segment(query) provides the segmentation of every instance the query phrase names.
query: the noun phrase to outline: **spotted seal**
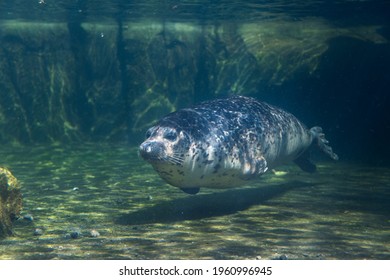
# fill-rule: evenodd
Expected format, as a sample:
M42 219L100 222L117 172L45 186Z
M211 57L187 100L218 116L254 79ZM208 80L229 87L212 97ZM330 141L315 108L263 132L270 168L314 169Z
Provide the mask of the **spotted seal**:
M150 163L162 178L170 184L177 187L190 194L196 194L200 187L217 188L225 188L238 186L243 184L248 180L286 162L293 161L305 171L314 172L316 168L308 159L307 150L314 143L324 152L336 161L339 157L334 153L326 140L321 128L317 126L309 129L290 113L276 107L249 97L239 96L234 96L224 99L218 99L202 103L194 107L179 110L164 117L154 126L149 129L146 134L146 140L139 146L139 153L143 159Z

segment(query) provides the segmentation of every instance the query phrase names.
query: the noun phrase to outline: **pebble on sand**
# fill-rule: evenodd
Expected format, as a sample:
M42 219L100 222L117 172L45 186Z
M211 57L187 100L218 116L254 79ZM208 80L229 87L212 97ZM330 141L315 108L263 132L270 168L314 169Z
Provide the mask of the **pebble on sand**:
M31 214L27 214L23 216L23 219L29 221L33 221L34 219L32 215Z
M99 237L100 235L100 234L96 229L95 231L94 229L90 231L90 237Z
M81 237L81 231L77 229L73 230L70 234L70 237L74 239L76 239L80 237Z
M43 230L40 228L35 228L34 230L34 234L35 236L39 236L43 234Z

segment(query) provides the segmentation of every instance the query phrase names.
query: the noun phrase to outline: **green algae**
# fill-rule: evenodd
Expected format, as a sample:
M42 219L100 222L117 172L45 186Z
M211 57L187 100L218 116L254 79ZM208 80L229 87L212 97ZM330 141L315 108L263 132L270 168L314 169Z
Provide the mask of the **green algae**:
M259 96L273 95L268 89L278 86L303 83L301 75L310 80L327 74L321 72L321 62L328 59L332 40L343 37L356 40L355 44L366 43L367 53L375 53L387 44L388 40L379 31L385 27L378 25L364 25L341 27L320 18L309 17L299 20L285 18L255 21L214 21L201 23L196 20L181 22L157 19L124 20L121 24L112 20L73 23L59 22L41 22L21 20L0 20L0 140L7 143L13 142L25 144L50 142L85 141L122 141L127 137L135 139L162 115L204 100L231 94ZM350 47L340 44L340 49L351 53ZM381 59L386 62L386 51ZM341 64L338 58L334 65Z
M273 259L284 255L291 259L389 259L389 189L390 168L365 166L352 163L320 163L316 174L305 174L294 166L285 166L242 188L222 190L203 189L195 196L188 195L162 181L149 165L138 158L137 149L123 145L93 144L80 144L72 146L49 146L9 147L0 151L1 164L9 167L21 183L24 203L22 215L29 214L35 218L31 221L22 218L14 223L14 235L0 241L0 259L257 259ZM70 233L76 229L82 234L76 239L70 238ZM90 230L97 230L101 236L90 237ZM42 229L43 235L33 235L36 228Z

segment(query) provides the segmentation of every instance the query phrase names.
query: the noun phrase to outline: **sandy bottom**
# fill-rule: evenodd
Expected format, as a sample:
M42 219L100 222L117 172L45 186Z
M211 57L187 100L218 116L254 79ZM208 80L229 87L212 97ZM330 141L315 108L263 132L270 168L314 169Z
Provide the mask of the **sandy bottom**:
M21 183L24 197L24 208L20 218L14 225L14 235L0 241L0 259L390 259L390 167L373 167L343 162L323 162L317 165L319 171L314 174L304 173L294 166L286 166L264 176L260 180L248 182L248 186L234 189L218 190L202 189L198 195L189 195L163 182L150 166L137 157L137 148L115 145L90 144L75 146L2 147L0 151L0 166L7 166Z

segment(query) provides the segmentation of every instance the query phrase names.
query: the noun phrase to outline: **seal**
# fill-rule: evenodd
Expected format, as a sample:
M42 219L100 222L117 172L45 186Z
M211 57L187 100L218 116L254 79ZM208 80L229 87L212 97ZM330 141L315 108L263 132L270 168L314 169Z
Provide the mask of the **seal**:
M146 140L139 146L139 153L141 157L152 165L163 180L187 193L196 194L201 187L214 188L222 188L237 187L279 165L293 161L306 172L314 172L317 167L308 159L308 150L314 143L332 159L337 160L338 156L333 152L319 126L309 129L293 115L281 109L250 97L234 96L224 99L218 99L205 102L191 108L182 109L165 116L146 132Z

